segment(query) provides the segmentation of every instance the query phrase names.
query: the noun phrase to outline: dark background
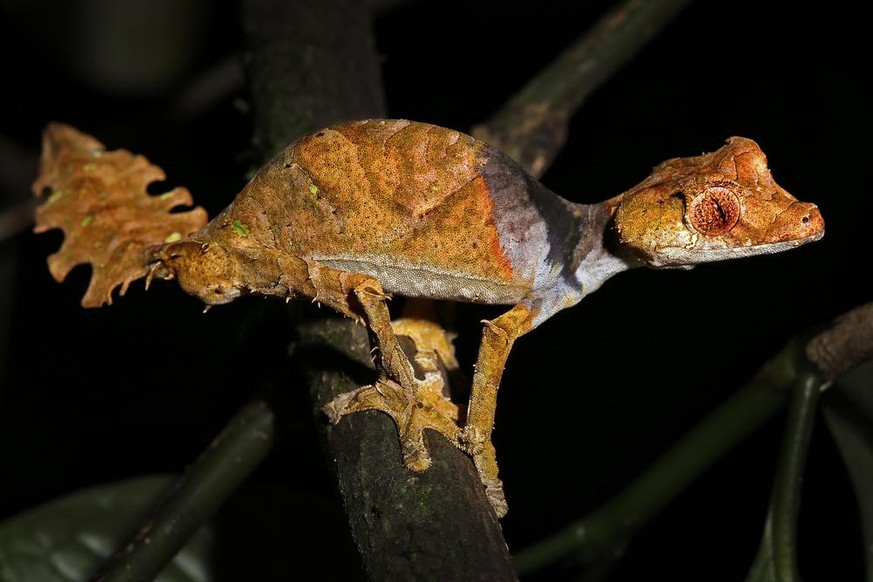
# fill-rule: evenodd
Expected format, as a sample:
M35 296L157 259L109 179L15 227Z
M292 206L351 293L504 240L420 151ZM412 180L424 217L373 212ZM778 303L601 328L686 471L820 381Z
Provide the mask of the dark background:
M542 181L554 191L577 202L596 202L634 185L663 159L715 150L731 134L755 138L767 154L775 179L796 197L819 204L828 228L823 241L785 254L677 271L636 271L617 277L583 302L519 341L510 358L500 396L495 439L511 512L502 523L510 548L518 550L606 501L689 427L742 384L787 339L870 299L870 108L869 66L870 9L854 2L700 1L688 8L643 52L589 99L573 120L568 144ZM44 260L63 240L59 232L35 236L26 229L0 243L0 519L75 489L142 474L183 470L245 400L267 387L288 392L283 440L247 488L270 487L263 504L295 502L294 529L323 525L325 543L345 543L343 521L317 441L305 388L296 382L285 347L293 335L293 318L281 303L252 297L201 315L201 306L170 283L158 283L146 295L138 283L111 307L85 311L78 306L90 270L78 267L61 286L51 279ZM167 186L184 185L214 215L240 190L251 164L238 9L234 2L0 2L0 51L3 75L0 121L0 210L25 201L35 170L41 130L50 119L71 123L107 144L145 154L169 174ZM482 121L612 3L528 2L385 2L374 20L389 114L466 130ZM780 416L728 455L655 519L633 542L609 580L740 580L751 562L761 535L782 428ZM823 422L817 427L810 456L801 527L801 567L807 581L861 579L859 528L850 484ZM458 354L469 367L482 318L500 313L496 308L460 307Z

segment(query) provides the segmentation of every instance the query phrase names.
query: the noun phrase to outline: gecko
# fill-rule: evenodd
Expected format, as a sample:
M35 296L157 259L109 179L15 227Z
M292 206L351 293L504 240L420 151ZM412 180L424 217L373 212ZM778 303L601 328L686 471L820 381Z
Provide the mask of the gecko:
M648 177L623 193L594 204L575 203L558 196L497 149L462 132L410 120L371 119L337 124L298 139L260 169L228 207L196 232L146 249L147 279L176 279L183 290L212 307L248 294L310 299L366 324L374 350L377 381L338 397L323 408L331 423L364 409L386 412L397 425L404 466L419 473L432 464L421 432L435 430L472 458L490 504L499 518L508 512L492 438L500 379L514 342L566 308L572 307L617 273L638 267L686 269L704 263L779 252L822 238L825 224L817 205L795 199L772 179L764 153L752 139L732 136L719 150L697 156L671 159L656 166ZM509 306L508 311L484 323L465 415L433 386L432 377L418 378L410 359L400 347L386 302L392 295Z

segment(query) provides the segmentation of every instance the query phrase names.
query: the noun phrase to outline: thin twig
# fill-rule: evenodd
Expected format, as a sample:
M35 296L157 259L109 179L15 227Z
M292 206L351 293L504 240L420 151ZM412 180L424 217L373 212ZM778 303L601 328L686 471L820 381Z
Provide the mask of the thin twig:
M97 576L94 582L127 582L152 580L184 545L188 542L195 532L211 518L225 501L263 460L271 449L274 438L274 413L264 401L257 401L244 406L180 479L165 499L161 501L128 542L122 545L109 560Z
M784 438L779 458L770 506L759 551L747 577L747 582L796 582L800 580L797 561L796 545L803 477L808 447L816 420L816 412L821 390L825 382L821 376L811 371L800 373L794 383L789 402Z
M834 320L833 324L810 341L806 348L806 356L816 365L823 378L831 381L849 369L873 358L873 303L868 303L843 314Z
M802 342L792 341L763 367L756 377L693 428L620 494L590 515L571 524L559 532L518 553L514 561L519 574L524 575L570 555L577 555L587 564L617 560L629 539L650 519L725 453L760 426L782 407L788 390L797 374L802 361Z
M772 503L772 516L773 554L776 577L780 582L794 582L799 580L796 555L797 524L799 514L804 467L809 443L815 422L818 399L823 383L821 377L808 371L797 378L790 400L784 440L777 469Z
M873 304L867 304L838 317L831 326L817 332L796 337L761 369L754 379L689 432L618 496L599 509L555 534L517 554L514 562L520 574L528 573L572 554L578 555L587 563L601 563L616 559L627 542L638 529L727 451L761 425L783 406L788 389L796 383L815 382L819 389L843 372L870 359L873 354ZM797 497L786 497L779 515L774 517L772 535L777 538L772 548L776 560L783 559L776 556L777 549L785 555L785 539L792 527L790 505L797 502ZM791 471L799 470L796 453Z
M509 154L534 176L541 176L551 163L566 141L570 117L590 94L628 61L692 0L625 0L602 18L549 65L532 79L493 116L486 122L473 128L472 134Z

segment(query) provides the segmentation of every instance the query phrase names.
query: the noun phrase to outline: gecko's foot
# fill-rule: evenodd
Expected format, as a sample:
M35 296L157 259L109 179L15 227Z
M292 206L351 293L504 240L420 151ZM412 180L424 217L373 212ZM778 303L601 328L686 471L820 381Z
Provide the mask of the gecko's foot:
M431 458L423 441L423 429L431 429L440 432L456 446L460 447L460 429L457 423L459 408L442 394L442 381L431 377L422 382L417 382L416 398L411 398L400 385L390 380L382 379L373 384L342 394L324 406L323 410L334 425L345 415L367 410L379 410L391 416L398 429L404 465L409 469L418 472L428 469L431 464Z
M498 518L504 517L508 511L508 506L505 497L501 480L496 480L495 482L485 483L485 490L487 499L494 510Z
M445 373L458 368L451 342L451 336L436 324L426 320L405 318L392 323L393 333L412 340L413 350L406 353L417 377L410 382L411 386L404 386L389 378L392 365L381 366L382 378L374 384L338 396L322 408L333 424L337 423L343 416L364 410L379 410L391 416L397 426L404 465L410 470L420 472L430 468L431 458L422 438L424 429L436 430L447 438L452 444L472 457L489 502L498 517L505 516L507 509L502 484L498 478L494 450L485 433L469 425L462 430L458 425L459 409L444 393Z
M481 481L484 485L487 498L499 518L504 517L508 510L508 506L505 497L501 480L497 477L498 471L496 460L496 453L493 445L478 427L471 425L465 425L462 430L460 436L461 448L472 457Z
M486 440L481 430L474 426L466 425L461 429L460 439L461 447L466 453L475 458L476 456L481 454L485 447Z

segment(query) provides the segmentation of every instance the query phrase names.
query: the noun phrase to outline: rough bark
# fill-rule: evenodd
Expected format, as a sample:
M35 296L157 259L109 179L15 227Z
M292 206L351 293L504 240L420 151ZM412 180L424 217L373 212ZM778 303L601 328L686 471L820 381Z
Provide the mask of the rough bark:
M337 476L338 486L346 507L353 536L362 555L368 576L374 580L516 580L509 558L508 549L475 470L469 459L438 434L428 433L425 438L434 462L429 470L415 475L402 465L396 429L388 415L377 412L364 412L347 417L326 431L326 442ZM370 346L364 328L338 318L331 318L300 327L300 342L296 352L300 360L307 362L307 373L318 415L322 405L341 393L350 391L372 378Z
M365 3L351 0L331 0L283 2L274 0L244 0L243 5L243 23L246 45L246 66L252 103L254 126L253 142L263 163L296 138L338 121L384 116L384 102L379 71L379 61Z
M806 355L815 365L824 378L831 381L848 370L863 363L873 357L873 303L868 303L842 314L834 320L832 324L818 334L807 344Z
M299 344L294 347L298 362L304 363L316 406L315 413L324 427L327 455L332 459L351 530L370 580L515 580L503 535L469 459L439 436L427 438L435 464L423 474L413 474L402 466L396 429L388 416L373 412L355 414L330 427L320 407L341 392L352 390L370 379L366 366L372 362L365 330L348 320L329 317L301 327ZM385 116L376 52L368 18L362 3L351 0L311 0L299 3L276 0L246 0L243 4L243 18L248 47L247 63L254 123L254 143L262 162L299 136L340 120Z

